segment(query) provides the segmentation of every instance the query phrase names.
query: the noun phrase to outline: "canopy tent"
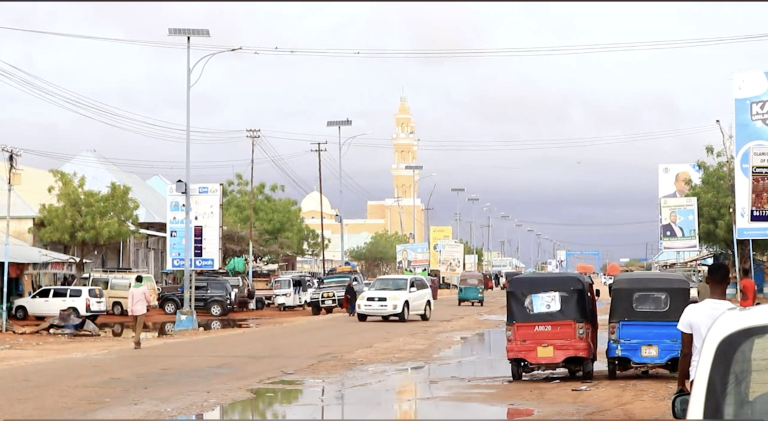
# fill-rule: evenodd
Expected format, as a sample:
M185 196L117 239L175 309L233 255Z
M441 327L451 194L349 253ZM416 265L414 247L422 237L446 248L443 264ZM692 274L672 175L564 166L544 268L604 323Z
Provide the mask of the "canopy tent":
M36 263L57 262L77 262L79 258L56 252L32 246L14 237L10 237L9 260L10 263L32 264ZM4 259L5 253L5 243L4 239L0 237L0 259ZM85 262L90 262L90 260L85 260Z

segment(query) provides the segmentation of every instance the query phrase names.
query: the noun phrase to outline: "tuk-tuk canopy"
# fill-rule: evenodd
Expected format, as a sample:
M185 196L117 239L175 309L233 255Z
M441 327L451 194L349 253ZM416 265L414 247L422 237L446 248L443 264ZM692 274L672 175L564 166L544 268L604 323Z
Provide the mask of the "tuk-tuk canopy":
M504 271L503 274L505 279L508 280L514 277L521 275L522 273L518 271Z
M473 286L484 287L484 276L482 273L473 271L466 271L461 273L459 280L459 286Z
M567 320L574 320L580 322L592 321L594 309L589 294L593 281L588 277L574 273L529 273L510 278L506 292L507 296L507 323L544 322Z
M684 275L677 273L651 272L642 271L640 272L627 272L616 275L612 287L612 296L609 317L609 322L614 323L622 321L678 321L683 311L690 302L690 295L691 283Z

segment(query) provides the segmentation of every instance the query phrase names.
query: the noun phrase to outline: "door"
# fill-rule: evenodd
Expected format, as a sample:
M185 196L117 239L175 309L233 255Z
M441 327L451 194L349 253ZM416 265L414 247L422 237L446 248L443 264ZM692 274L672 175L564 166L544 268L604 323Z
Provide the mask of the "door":
M418 284L419 278L413 276L410 280L408 289L409 293L409 300L411 303L411 311L422 311L424 307L424 303L422 298L422 294L423 295L419 289L419 285ZM417 292L411 292L411 288L416 288Z
M36 292L31 296L27 306L29 314L33 316L38 316L47 315L45 309L48 305L50 301L50 297L52 290L51 288L42 288Z
M416 284L418 291L419 297L421 304L421 309L424 309L428 301L432 294L432 291L428 283L424 279L418 278Z
M109 289L110 285L110 279L105 277L98 277L96 278L92 278L89 283L89 286L101 288L104 291L107 302L107 306L111 309L114 299Z
M69 300L68 296L69 290L68 288L60 287L54 287L48 304L46 307L46 315L57 316L61 310L75 306L69 305Z

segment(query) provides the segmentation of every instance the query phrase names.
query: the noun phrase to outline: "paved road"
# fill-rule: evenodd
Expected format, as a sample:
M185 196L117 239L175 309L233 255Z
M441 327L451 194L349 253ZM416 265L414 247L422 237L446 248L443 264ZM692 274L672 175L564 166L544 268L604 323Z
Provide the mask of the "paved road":
M422 322L416 315L407 323L372 321L361 323L345 314L313 317L302 323L234 331L228 334L165 343L161 340L149 341L142 350L134 350L128 337L124 349L97 355L62 359L22 366L0 369L0 393L4 402L1 418L43 419L48 418L139 418L159 415L158 410L168 417L187 413L191 406L240 397L245 390L262 380L280 376L282 370L292 370L299 373L321 360L343 357L346 352L367 348L394 338L427 337L461 320L476 320L479 313L501 314L504 303L504 292L494 291L490 293L485 307L457 306L453 297L439 297L431 322Z

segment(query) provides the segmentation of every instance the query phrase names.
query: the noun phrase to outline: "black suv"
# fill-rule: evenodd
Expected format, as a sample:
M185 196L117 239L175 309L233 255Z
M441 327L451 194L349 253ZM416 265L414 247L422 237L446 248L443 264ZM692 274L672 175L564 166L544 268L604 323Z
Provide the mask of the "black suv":
M233 290L228 280L221 278L202 278L198 277L195 281L194 306L195 309L205 309L214 317L226 316L232 308L232 295ZM175 314L182 306L184 295L182 291L174 291L172 292L162 292L159 297L159 306L167 315Z

